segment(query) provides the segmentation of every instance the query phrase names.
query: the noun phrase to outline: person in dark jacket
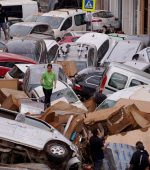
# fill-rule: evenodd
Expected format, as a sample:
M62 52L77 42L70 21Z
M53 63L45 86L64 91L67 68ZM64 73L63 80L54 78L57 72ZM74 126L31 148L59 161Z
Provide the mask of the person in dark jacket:
M99 137L99 131L96 129L95 129L92 131L93 135L90 139L90 152L92 159L92 160L94 164L94 170L102 170L103 166L104 153L103 149L104 151L104 141L103 139Z
M140 141L139 140L136 144L136 147L137 151L133 153L133 155L130 162L130 166L129 170L149 170L149 156L148 152L144 149L144 146L142 142Z
M2 28L3 31L5 36L6 41L8 38L7 27L7 23L5 22L8 22L8 18L6 14L5 10L2 6L0 3L0 32Z

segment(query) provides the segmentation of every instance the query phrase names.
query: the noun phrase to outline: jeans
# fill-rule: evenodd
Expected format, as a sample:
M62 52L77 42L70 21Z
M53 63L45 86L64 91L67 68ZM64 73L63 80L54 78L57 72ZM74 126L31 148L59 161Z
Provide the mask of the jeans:
M103 170L103 160L96 160L98 161L94 161L94 169L92 170Z
M43 90L45 97L45 101L44 102L47 107L49 107L51 103L51 101L52 89L47 89L43 88Z

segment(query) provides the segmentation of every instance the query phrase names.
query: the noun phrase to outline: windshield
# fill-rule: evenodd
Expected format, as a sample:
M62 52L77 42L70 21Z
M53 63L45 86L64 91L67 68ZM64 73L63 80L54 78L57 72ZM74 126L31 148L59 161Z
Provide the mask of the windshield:
M27 36L29 33L30 35L30 33L32 29L32 27L28 26L16 25L12 25L10 28L10 33L11 37L20 37Z
M98 106L96 110L105 109L107 109L113 107L116 103L116 101L107 99L105 101Z
M67 100L67 102L71 103L69 104L77 102L78 100L77 96L75 95L73 91L69 88L65 88L65 89L58 91L52 94L51 99L51 101L55 101L61 98L66 98Z
M38 54L38 49L36 49L35 43L25 42L27 41L22 42L18 41L19 42L11 42L7 44L7 49L9 53L17 54L20 55L28 57L34 60L35 61L39 61L39 56L37 55ZM37 52L37 53L36 55L36 50Z
M41 16L37 19L37 23L38 22L46 23L50 25L52 29L58 29L59 28L61 24L64 19L65 18L60 17L46 16Z

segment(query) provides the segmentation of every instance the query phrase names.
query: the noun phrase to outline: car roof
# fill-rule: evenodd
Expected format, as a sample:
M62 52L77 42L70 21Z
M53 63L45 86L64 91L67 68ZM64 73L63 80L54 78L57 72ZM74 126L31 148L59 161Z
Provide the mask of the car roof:
M19 22L12 25L13 26L18 25L23 26L27 26L32 27L40 25L44 25L49 26L48 24L39 22Z
M149 67L150 67L150 63L143 62L132 60L134 61L130 61L123 63L126 65L130 66L139 70L142 70L143 71Z
M107 96L109 97L105 100L112 100L117 101L122 98L126 99L139 100L150 101L150 85L140 85L142 86L137 86L131 87L124 89L112 94L113 95Z
M81 75L87 73L85 74L89 74L94 73L92 74L97 73L101 73L106 69L101 67L100 68L96 67L89 67L87 68L86 68L77 73L79 75Z
M57 10L51 11L42 15L43 16L51 16L64 17L64 18L69 16L72 15L80 13L86 13L80 9L75 10L77 9L59 9Z
M8 53L2 53L4 52L0 53L0 62L7 62L5 61L11 62L12 59L14 61L27 62L35 64L36 62L33 60L29 58L22 56L14 54Z
M118 63L113 63L113 62L108 66L111 67L117 67L124 70L129 71L131 73L133 73L142 77L144 77L148 79L150 79L150 74L149 74L137 69L127 65Z
M81 36L76 42L79 43L85 43L89 42L87 43L92 44L96 46L97 47L97 51L103 43L107 40L109 40L109 36L105 34L101 33L89 32L91 33L87 33Z
M39 39L35 37L35 38L31 36L32 37L28 36L26 37L25 38L23 37L15 38L9 41L8 41L6 45L9 46L11 44L16 44L20 45L28 43L26 44L36 44L36 42L40 42L44 40Z

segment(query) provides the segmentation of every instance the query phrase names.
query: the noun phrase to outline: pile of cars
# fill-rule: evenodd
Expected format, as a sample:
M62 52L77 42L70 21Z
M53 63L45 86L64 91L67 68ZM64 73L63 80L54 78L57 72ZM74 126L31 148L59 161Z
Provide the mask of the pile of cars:
M112 135L108 124L109 118L109 113L114 113L113 110L104 111L106 109L113 109L117 106L120 110L120 99L122 98L127 101L121 101L121 106L127 112L125 106L127 106L132 110L134 108L138 113L141 112L132 105L138 103L131 101L149 102L150 66L150 37L147 35L134 36L122 34L107 34L100 33L104 25L118 30L120 26L119 20L111 12L98 10L92 13L92 31L86 31L85 12L80 9L58 9L45 13L39 13L35 12L30 16L22 17L22 22L12 23L9 29L10 38L7 42L1 41L0 46L0 106L0 163L4 164L9 169L10 164L15 168L26 168L44 170L56 169L77 170L81 169L82 163L81 155L85 156L85 150L89 134L93 127L98 127L101 131L103 135ZM57 76L56 88L52 91L51 107L44 111L44 95L41 84L41 79L42 73L46 71L48 62L52 64L53 70ZM16 81L17 85L15 90L10 88L12 80ZM88 113L92 106L94 112ZM140 129L137 126L129 130ZM113 135L120 133L113 130ZM116 126L112 122L112 127ZM7 81L10 83L1 83ZM107 129L104 128L107 124Z

